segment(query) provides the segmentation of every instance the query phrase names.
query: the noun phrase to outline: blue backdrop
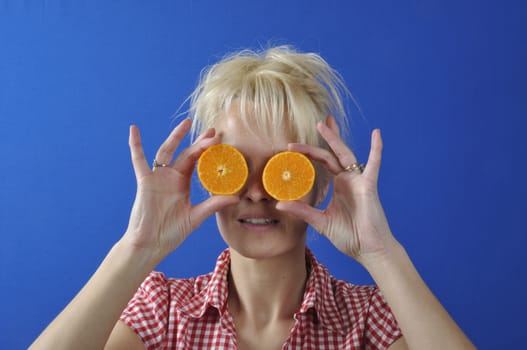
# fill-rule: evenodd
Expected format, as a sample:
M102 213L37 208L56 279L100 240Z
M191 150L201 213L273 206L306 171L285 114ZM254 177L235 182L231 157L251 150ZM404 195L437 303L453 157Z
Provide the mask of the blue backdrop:
M147 157L152 159L159 144L175 125L173 116L195 85L201 69L231 50L288 42L303 50L319 52L343 75L362 110L363 116L352 106L352 144L361 160L366 160L370 129L379 126L383 131L385 150L379 190L394 233L407 249L424 278L463 329L481 349L521 348L526 341L525 254L526 145L524 133L527 113L527 12L523 1L430 0L372 1L319 0L226 1L12 1L0 1L0 348L24 349L75 295L126 228L136 188L127 143L129 124L136 123L141 129ZM183 277L208 272L225 246L210 219L158 268L169 275ZM323 237L310 233L309 245L336 276L356 283L372 283L368 275L359 265L335 250ZM200 190L195 186L192 198L199 201Z

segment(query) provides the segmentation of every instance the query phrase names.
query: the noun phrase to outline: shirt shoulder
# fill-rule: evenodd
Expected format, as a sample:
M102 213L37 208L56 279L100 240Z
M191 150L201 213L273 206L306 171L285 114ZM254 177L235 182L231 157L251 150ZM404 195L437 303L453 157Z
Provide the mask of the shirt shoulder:
M339 310L348 310L347 314L352 314L363 311L368 309L372 299L376 294L380 294L380 291L378 287L374 285L358 285L330 276L330 282L332 294L336 304Z
M358 285L345 281L337 279L330 275L330 279L332 295L337 310L340 310L340 316L344 322L344 324L350 324L356 322L358 317L362 319L370 316L370 311L378 312L382 309L386 309L387 312L391 312L379 288L375 285Z
M205 298L207 289L208 289L212 273L188 278L167 278L165 274L161 272L153 271L148 275L139 288L136 295L147 299L151 302L155 302L160 299L168 299L176 308L185 307L192 299L195 303L195 298L201 299Z
M355 326L360 325L359 329L362 334L362 341L367 349L386 349L402 335L401 331L393 314L380 289L374 285L369 286L359 285L354 285L347 282L334 279L335 293L335 299L338 309L341 310L340 316L349 333L356 332Z
M148 349L157 348L162 348L166 341L167 330L169 326L169 321L176 322L180 317L180 310L187 309L191 306L199 307L202 302L199 297L208 284L210 277L209 275L204 275L192 278L167 278L163 273L154 271L150 273L137 290L120 317L120 320L126 324L140 336L143 342Z
M313 306L316 312L318 320L324 328L336 332L348 342L367 349L385 349L401 336L401 332L395 318L380 289L374 285L358 285L338 279L331 275L327 269L311 255L312 273L308 282L308 287L313 298Z

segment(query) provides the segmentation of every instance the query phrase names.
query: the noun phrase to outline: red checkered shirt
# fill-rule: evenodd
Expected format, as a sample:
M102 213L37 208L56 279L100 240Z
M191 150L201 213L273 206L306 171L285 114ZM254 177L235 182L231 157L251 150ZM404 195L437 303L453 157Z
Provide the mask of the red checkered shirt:
M140 336L147 349L236 349L236 333L233 319L227 307L228 286L227 279L230 257L228 248L219 257L214 271L209 274L187 279L167 279L161 272L152 272L142 284L122 314L120 319ZM310 272L301 306L294 316L295 323L282 349L314 349L318 350L339 349L385 349L402 335L391 310L376 286L356 286L330 276L328 270L316 260L311 252L307 250L307 258L310 265Z

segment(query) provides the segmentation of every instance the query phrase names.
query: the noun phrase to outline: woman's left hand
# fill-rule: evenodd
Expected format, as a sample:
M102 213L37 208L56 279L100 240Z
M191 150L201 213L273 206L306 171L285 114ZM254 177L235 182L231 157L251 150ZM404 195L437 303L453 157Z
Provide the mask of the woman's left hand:
M337 124L333 116L328 116L326 123L320 121L317 127L320 133L330 146L329 150L303 144L289 144L289 150L303 153L312 159L322 163L334 176L333 193L326 209L320 210L300 201L290 202L281 202L277 203L277 209L294 215L304 220L320 233L324 235L342 252L353 257L360 263L365 265L389 252L396 242L391 232L380 201L377 188L379 171L381 163L382 145L380 130L376 129L372 133L370 154L363 172L359 169L348 167L353 164L357 164L357 160L354 154L341 138Z

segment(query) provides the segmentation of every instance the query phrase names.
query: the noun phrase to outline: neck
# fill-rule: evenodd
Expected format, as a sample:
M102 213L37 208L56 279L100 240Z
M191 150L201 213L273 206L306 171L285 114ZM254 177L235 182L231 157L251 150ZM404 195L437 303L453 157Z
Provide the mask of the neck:
M229 277L229 309L235 318L242 318L246 321L259 326L264 326L277 321L290 320L301 304L303 297L307 275L305 256L305 246L291 253L267 259L254 259L243 257L231 248L231 263Z

